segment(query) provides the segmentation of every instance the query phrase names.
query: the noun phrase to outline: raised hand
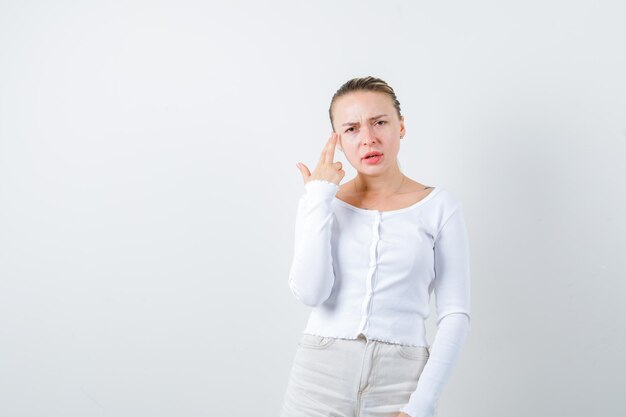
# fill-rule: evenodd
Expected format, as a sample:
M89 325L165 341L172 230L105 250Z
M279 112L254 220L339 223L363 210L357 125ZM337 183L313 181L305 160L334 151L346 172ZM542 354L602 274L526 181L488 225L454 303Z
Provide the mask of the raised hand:
M339 134L333 132L326 143L321 153L321 155L317 165L312 175L306 165L300 162L296 164L302 175L304 182L306 183L312 180L325 180L339 185L339 184L345 175L345 171L343 171L341 161L333 162L336 144L339 138Z

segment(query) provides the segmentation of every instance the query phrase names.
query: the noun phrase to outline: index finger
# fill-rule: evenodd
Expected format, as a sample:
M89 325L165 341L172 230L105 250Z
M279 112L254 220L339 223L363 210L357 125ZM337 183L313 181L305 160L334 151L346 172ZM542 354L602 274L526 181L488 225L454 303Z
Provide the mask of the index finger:
M325 161L328 164L332 164L333 162L335 151L337 140L337 134L333 132L327 146Z
M327 163L329 150L330 152L331 143L334 133L332 133L325 145L320 154L319 162L318 163L320 164ZM332 155L331 158L332 160Z

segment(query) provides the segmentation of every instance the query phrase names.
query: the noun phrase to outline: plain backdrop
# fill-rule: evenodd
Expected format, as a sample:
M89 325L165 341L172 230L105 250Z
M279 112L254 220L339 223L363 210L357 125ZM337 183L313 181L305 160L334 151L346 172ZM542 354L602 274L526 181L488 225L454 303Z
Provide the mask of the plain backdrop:
M626 221L626 55L624 51L626 6L621 1L384 1L23 1L0 1L0 415L8 417L148 417L277 416L299 338L310 310L296 301L288 287L296 206L304 184L295 163L301 161L313 169L331 130L327 111L333 94L347 79L369 75L382 78L396 90L408 129L398 158L404 173L415 180L448 189L462 198L471 245L472 331L440 401L439 417L529 416L616 417L625 415L626 358ZM344 182L355 174L339 151L335 154L348 170ZM434 340L432 299L427 338Z

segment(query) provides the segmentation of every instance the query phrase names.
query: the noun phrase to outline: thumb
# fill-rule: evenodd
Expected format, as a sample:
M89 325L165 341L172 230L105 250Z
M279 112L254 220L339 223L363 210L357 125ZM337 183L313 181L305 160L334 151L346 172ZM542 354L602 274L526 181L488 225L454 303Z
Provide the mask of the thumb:
M301 174L304 181L306 182L306 181L311 175L311 174L308 168L302 163L298 162L296 165L300 171Z

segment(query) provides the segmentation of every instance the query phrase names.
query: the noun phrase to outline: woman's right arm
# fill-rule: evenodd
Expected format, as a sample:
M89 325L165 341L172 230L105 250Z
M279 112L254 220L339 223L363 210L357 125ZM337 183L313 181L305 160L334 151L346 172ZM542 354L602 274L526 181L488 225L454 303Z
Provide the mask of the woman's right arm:
M335 279L332 262L331 245L332 228L334 216L331 206L334 197L339 188L337 184L324 180L310 180L305 185L305 194L299 199L296 219L294 241L294 250L292 262L289 274L289 285L292 292L299 301L308 306L314 307L324 302L330 295Z

